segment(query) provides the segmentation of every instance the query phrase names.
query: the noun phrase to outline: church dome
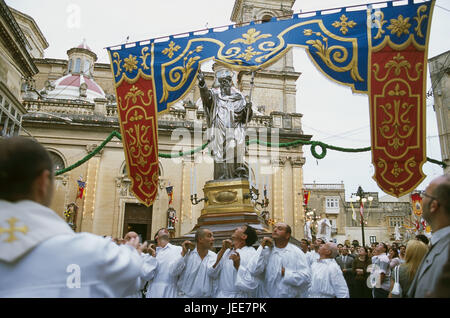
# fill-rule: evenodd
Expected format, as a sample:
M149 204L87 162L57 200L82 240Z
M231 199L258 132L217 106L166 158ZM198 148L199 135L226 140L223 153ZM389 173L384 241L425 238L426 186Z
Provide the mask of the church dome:
M60 99L83 100L93 102L95 98L106 98L105 94L103 90L93 79L93 68L98 56L89 48L84 39L83 42L76 47L72 48L67 51L68 57L68 67L64 76L54 81L51 85L52 89L47 92L47 97Z

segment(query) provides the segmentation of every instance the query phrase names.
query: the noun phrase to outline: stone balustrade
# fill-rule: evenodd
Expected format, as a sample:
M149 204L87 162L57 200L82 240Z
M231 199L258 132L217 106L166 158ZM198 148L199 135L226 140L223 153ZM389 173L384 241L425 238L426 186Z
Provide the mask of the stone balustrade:
M91 103L81 102L65 102L64 104L57 102L48 101L24 100L23 104L25 108L28 112L43 112L59 114L71 115L94 115L95 104Z
M105 117L112 118L118 118L117 103L105 102L102 107L96 107L96 104L82 101L65 101L62 103L56 100L47 100L25 99L22 103L28 112L43 112L68 115L100 115L99 110ZM251 128L267 127L268 128L278 128L302 133L301 120L302 114L294 113L273 112L268 115L254 115L247 126ZM170 111L158 116L158 120L168 122L199 123L206 123L206 116L204 110L198 110L196 107L186 106L185 109L171 109Z

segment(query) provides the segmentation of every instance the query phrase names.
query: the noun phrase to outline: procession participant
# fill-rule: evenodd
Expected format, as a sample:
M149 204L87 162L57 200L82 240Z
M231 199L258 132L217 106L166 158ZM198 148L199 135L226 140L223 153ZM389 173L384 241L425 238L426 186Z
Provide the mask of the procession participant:
M208 229L200 229L195 232L195 239L196 245L190 241L186 241L182 244L185 267L178 281L178 297L197 298L214 297L214 278L215 271L212 270L212 266L214 265L217 258L217 254L211 250L214 242L214 237L212 232Z
M320 259L312 264L311 271L311 286L309 292L309 298L349 298L349 291L342 272L338 264L336 263L335 258L338 254L338 249L335 243L327 243L321 245L319 249Z
M135 291L136 282L141 272L142 260L136 249L139 242L135 237L123 245L119 246L110 240L88 233L75 233L64 220L49 208L53 197L54 181L53 163L49 154L45 148L34 140L21 137L0 139L0 297L50 297L54 298L77 297L89 298L96 297L121 297L129 295Z
M147 241L139 245L137 249L143 261L143 265L141 269L140 277L136 281L135 292L127 296L127 298L143 298L143 292L145 288L146 283L153 278L157 264L158 264L155 257L155 251L149 246ZM125 235L124 240L126 243L136 238L139 242L139 237L137 233L132 230Z
M423 298L423 297L432 296L433 291L437 284L439 279L443 274L443 268L447 261L450 247L450 174L447 174L433 179L422 194L423 202L423 217L430 226L432 231L432 236L430 242L431 246L428 253L424 258L417 272L408 292L408 297Z
M311 274L306 254L297 247L289 242L291 235L291 229L289 225L285 223L276 223L273 229L272 238L264 237L262 242L257 251L257 257L253 263L252 271L253 275L264 274L264 289L269 297L280 298L284 298L307 297L307 293L309 288Z
M300 248L302 252L306 255L309 253L309 243L307 239L301 239L300 242Z
M165 228L161 228L155 235L156 247L155 252L158 265L147 275L154 276L149 281L149 287L146 294L146 298L173 298L177 296L177 287L178 277L184 268L184 264L182 252L182 247L173 245L169 241L169 231Z
M254 297L258 284L257 280L252 275L249 268L251 260L256 257L256 250L251 246L256 242L257 238L256 232L250 225L244 225L235 229L232 235L232 240L223 240L221 249L217 255L217 259L213 267L212 273L218 277L218 287L217 298L245 298Z

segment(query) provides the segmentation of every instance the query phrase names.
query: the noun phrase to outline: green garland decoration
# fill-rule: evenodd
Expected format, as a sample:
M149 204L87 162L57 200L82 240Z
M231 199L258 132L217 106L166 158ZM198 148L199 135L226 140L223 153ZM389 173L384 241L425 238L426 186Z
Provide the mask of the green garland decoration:
M246 142L247 145L255 144L262 145L269 147L292 147L300 144L305 145L311 145L311 152L314 157L318 159L323 159L327 153L327 149L343 152L366 152L371 150L371 147L359 148L344 148L331 145L318 141L302 140L301 139L286 143L274 143L262 141L258 139L254 139ZM60 175L74 169L81 165L94 156L110 142L113 137L116 137L122 141L122 135L117 131L113 131L100 145L82 159L70 166L64 169L55 172L56 176ZM185 152L180 151L175 154L158 153L158 157L165 158L177 158L196 153L205 149L209 142L208 140L206 143L192 150ZM448 166L443 162L427 157L427 161L442 166L444 169ZM317 153L316 148L321 147L321 154Z

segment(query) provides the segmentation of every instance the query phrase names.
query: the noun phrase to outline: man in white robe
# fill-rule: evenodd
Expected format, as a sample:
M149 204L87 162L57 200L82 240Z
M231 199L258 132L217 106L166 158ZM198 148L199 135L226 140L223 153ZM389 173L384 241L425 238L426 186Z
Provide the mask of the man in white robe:
M310 267L313 263L318 261L320 258L320 256L318 252L321 245L325 243L323 240L323 239L318 238L314 241L313 246L313 248L307 255Z
M208 229L198 229L195 235L196 247L192 242L188 241L183 242L182 246L183 250L185 267L178 281L178 297L195 298L199 298L214 297L214 283L216 271L212 270L217 258L217 254L211 250L214 242L214 237L212 232Z
M289 242L291 235L291 230L290 226L284 223L276 223L273 229L272 238L264 237L262 242L257 251L257 256L254 261L252 270L254 275L264 274L264 288L268 297L279 298L284 298L307 297L310 281L311 274L306 254L297 247Z
M134 293L131 294L125 297L127 298L143 298L142 292L145 287L147 281L153 278L156 268L158 264L156 258L150 256L153 256L147 253L152 250L148 248L148 243L146 242L142 244L139 244L138 250L141 254L140 255L143 261L143 265L142 266L140 275L136 281ZM124 238L125 241L128 242L136 238L140 241L139 235L136 232L132 231L126 234Z
M254 297L258 284L257 280L252 275L249 268L251 261L256 255L256 250L251 246L256 242L257 238L256 231L247 224L236 229L232 236L232 240L223 240L222 247L217 256L217 260L213 266L213 269L218 277L218 285L217 298L247 298Z
M53 195L54 181L53 163L47 151L38 143L31 139L20 137L0 139L0 297L32 297L47 298L80 297L84 298L101 297L123 297L129 295L135 290L136 282L141 273L142 261L136 248L139 242L135 239L130 240L127 244L119 246L109 239L88 233L75 233L64 220L49 208Z
M146 298L172 298L177 297L177 284L179 276L184 268L184 264L182 252L182 247L173 245L169 241L169 233L167 229L163 228L158 231L155 235L155 240L157 244L155 252L151 251L152 257L156 258L158 264L148 275L152 277L149 281L149 285L146 294Z
M339 254L337 246L335 243L327 243L320 246L319 251L320 259L312 264L311 269L312 274L311 285L309 292L309 298L349 298L349 291L342 272L339 266L335 261L335 257Z

